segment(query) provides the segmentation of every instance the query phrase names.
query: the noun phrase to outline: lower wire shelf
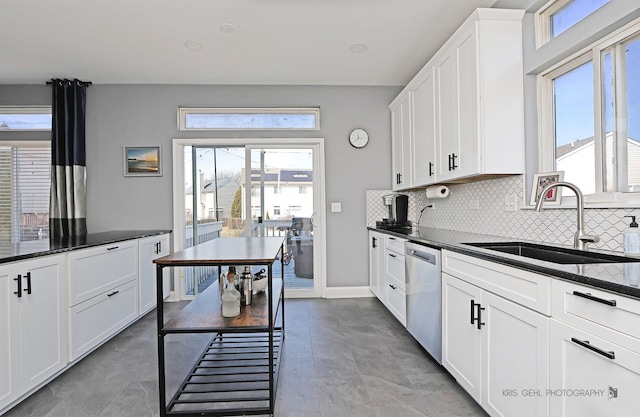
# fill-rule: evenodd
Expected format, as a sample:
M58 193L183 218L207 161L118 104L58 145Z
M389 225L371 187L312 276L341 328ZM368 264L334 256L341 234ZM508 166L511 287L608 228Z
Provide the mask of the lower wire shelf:
M277 329L273 334L273 373L270 372L269 353L269 332L249 333L217 333L205 349L166 408L167 415L194 416L206 416L260 415L273 413L282 345L283 341L281 330Z

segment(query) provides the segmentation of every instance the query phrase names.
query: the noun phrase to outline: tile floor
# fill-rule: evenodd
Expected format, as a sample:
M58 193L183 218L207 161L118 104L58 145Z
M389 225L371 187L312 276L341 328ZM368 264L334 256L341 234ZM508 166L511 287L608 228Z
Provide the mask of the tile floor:
M317 299L286 300L286 334L276 404L275 417L422 417L487 416L480 408L435 361L428 356L376 298L327 300ZM158 417L157 371L155 313L152 312L137 322L6 414L6 417ZM167 337L168 384L179 383L207 341L203 335L181 335ZM185 303L167 303L165 309L167 318Z

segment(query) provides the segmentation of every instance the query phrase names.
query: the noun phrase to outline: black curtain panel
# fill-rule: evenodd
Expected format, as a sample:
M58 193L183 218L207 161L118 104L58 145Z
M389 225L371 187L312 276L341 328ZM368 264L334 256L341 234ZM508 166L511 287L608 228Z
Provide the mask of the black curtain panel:
M77 80L51 79L53 97L52 104L52 141L51 145L52 157L50 211L50 236L54 239L66 239L86 235L87 231L86 222L86 173L85 128L86 90L90 83Z

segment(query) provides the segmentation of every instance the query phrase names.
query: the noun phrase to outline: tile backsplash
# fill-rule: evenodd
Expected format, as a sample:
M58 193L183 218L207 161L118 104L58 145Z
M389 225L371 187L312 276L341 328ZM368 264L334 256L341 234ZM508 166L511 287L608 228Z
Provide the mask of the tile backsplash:
M420 210L429 204L434 204L434 208L424 210L420 222L420 226L477 233L517 239L572 245L576 227L576 209L545 208L540 212L530 209L522 209L525 198L524 176L518 175L463 184L449 185L450 195L443 199L427 199L424 191L404 192L410 196L408 218L416 223L420 215ZM590 246L594 248L618 251L623 251L623 230L628 227L629 219L623 219L625 215L636 214L640 215L640 208L613 209L587 208L585 212L585 228L587 233L599 236L601 241ZM393 191L387 190L368 190L366 194L367 202L367 224L375 227L375 221L388 216L381 197ZM514 212L505 211L505 197L515 195L519 209Z

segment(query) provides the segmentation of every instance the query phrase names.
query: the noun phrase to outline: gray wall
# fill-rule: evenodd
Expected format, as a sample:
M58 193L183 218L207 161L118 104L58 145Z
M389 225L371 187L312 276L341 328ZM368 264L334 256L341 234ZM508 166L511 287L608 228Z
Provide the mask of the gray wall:
M327 219L327 286L332 287L368 285L368 275L365 189L389 189L391 185L391 151L389 103L400 91L399 87L281 86L103 85L93 85L88 89L87 112L88 230L94 232L121 229L172 229L172 172L171 139L176 138L224 138L247 137L246 132L178 132L177 127L177 106L230 107L321 107L321 130L314 132L254 132L257 137L325 137ZM141 146L162 145L163 177L123 177L122 146ZM50 104L50 88L43 86L0 85L0 105ZM364 127L370 133L370 142L364 149L356 150L347 141L348 134L355 127ZM330 213L330 202L342 202L342 213Z

